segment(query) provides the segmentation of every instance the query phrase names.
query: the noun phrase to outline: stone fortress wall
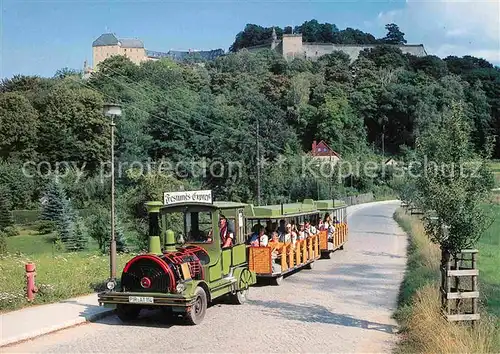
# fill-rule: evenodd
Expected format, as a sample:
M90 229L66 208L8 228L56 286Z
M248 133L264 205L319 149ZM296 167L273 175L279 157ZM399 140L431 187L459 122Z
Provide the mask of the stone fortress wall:
M348 54L352 61L357 59L361 50L374 48L378 46L377 44L344 44L322 43L311 43L303 42L301 34L284 34L282 40L277 40L274 32L272 41L268 44L247 48L250 51L256 51L264 49L270 49L275 50L288 60L295 58L301 58L316 59L325 54L330 54L335 51L340 51ZM399 48L402 52L421 57L428 55L422 43L415 45L393 45Z

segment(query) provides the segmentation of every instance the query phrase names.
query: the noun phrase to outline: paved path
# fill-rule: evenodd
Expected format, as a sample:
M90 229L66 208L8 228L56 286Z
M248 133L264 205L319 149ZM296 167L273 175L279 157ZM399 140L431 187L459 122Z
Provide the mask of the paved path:
M110 312L110 309L98 306L98 299L97 294L88 295L65 300L57 303L35 306L5 313L0 316L0 346L16 342L80 324L90 320L101 318Z
M374 205L362 205L351 207L349 219L350 229L350 238L344 250L334 253L331 260L317 261L313 270L303 270L287 277L281 286L264 286L251 288L249 303L242 306L220 303L214 305L208 309L204 322L198 326L164 323L159 312L147 312L133 325L124 325L113 315L97 322L64 330L2 349L2 353L38 352L49 353L79 353L102 352L108 353L195 352L229 352L248 353L271 352L343 352L372 353L389 352L396 339L396 323L390 318L395 308L399 285L402 280L405 268L406 236L393 220L392 215L398 203L391 202Z

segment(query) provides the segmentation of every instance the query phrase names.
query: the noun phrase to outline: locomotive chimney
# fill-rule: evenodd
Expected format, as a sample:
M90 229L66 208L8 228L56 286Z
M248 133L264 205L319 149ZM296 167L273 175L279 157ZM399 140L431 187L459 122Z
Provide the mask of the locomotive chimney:
M147 202L146 205L148 211L149 217L149 232L148 249L148 253L155 254L162 254L161 248L160 235L159 220L159 216L160 208L164 204L160 202Z
M171 230L167 230L166 233L166 238L165 251L168 252L174 252L177 250L176 247L176 241L174 232Z

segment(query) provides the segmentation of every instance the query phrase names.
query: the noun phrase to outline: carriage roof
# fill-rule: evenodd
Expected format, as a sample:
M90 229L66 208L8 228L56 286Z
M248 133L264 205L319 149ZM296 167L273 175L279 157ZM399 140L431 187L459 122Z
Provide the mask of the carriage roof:
M318 210L322 211L329 210L335 210L344 208L348 207L346 203L340 200L335 200L335 204L333 200L320 200L316 201L310 200L305 200L304 202L308 201L308 202L312 201L312 202Z
M315 208L314 204L302 203L288 203L290 204L285 204L262 206L254 206L251 204L247 205L245 210L245 214L248 219L256 219L261 218L278 219L288 217L306 215L315 214L313 213L320 212Z

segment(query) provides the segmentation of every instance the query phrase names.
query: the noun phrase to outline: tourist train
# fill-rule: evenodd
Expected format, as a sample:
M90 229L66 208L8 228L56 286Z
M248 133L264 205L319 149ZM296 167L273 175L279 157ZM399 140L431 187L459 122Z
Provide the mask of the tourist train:
M228 295L236 304L242 304L246 301L249 288L258 281L280 285L285 275L300 269L312 269L316 259L329 259L331 253L344 247L348 233L346 205L336 205L334 200L315 201L309 198L299 203L262 206L236 202L213 201L212 191L165 192L163 202L146 202L149 219L149 242L148 253L135 256L124 267L119 284L111 279L107 284L107 290L98 294L99 304L105 306L115 306L117 314L122 321L134 320L143 308L163 308L169 314L183 316L189 324L198 324L203 320L208 304L216 298Z

